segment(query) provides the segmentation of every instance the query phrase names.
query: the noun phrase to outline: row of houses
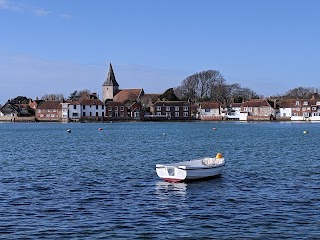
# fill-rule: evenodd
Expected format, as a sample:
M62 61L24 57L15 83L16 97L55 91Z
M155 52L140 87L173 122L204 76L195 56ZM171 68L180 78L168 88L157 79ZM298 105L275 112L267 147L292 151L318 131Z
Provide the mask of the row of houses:
M147 108L151 111L147 112L143 111L142 104L139 102L116 102L110 101L105 104L98 99L84 99L80 101L59 101L49 100L41 102L38 106L34 101L30 100L30 105L33 105L34 115L30 114L24 115L20 114L27 108L25 104L15 104L8 102L0 109L0 120L15 121L22 121L25 119L31 120L33 116L34 121L47 122L93 121L138 120L191 120L191 106L189 102L183 101L158 101L152 104Z
M126 120L147 121L166 120L164 121L177 120L192 120L215 121L229 120L250 121L268 121L272 120L289 121L320 121L320 99L300 99L277 101L273 101L262 99L254 99L240 103L233 103L228 106L223 105L219 102L204 102L196 104L192 104L187 101L164 101L158 100L154 102L149 101L147 108L141 101L127 102L122 102L110 101L105 104L97 98L85 99L78 101L55 101L51 100L43 101L34 101L30 99L29 104L15 104L8 102L0 108L0 120L15 121L23 120L32 118L36 121L62 122L79 121L107 121ZM34 115L28 113L27 109L33 109Z
M289 99L278 101L280 100L253 99L240 103L233 103L226 107L217 102L208 102L200 104L200 120L214 120L218 119L229 120L252 121L278 120L281 121L320 121L320 99L313 96L311 99Z

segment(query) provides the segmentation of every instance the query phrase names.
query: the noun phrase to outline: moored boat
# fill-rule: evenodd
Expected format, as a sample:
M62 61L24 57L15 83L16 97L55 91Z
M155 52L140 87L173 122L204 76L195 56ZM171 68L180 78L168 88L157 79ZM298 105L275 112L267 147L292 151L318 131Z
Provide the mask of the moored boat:
M206 157L198 159L170 164L156 164L156 171L158 176L164 180L172 182L177 182L191 180L196 180L205 178L209 178L219 176L222 172L225 165L225 160L221 153L218 153L215 158L210 157Z

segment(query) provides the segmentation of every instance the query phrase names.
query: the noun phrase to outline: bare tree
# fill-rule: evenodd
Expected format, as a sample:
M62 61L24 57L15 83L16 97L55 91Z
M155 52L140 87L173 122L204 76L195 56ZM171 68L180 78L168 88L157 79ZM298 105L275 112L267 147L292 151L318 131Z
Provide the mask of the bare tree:
M315 94L319 94L319 88L311 87L298 87L287 91L283 96L283 98L290 99L290 98L297 99L310 98Z
M60 101L64 99L64 95L62 94L46 94L42 96L41 99L44 100L58 100Z
M192 75L183 80L180 86L178 86L175 90L176 95L181 99L189 99L193 101L193 102L200 101L204 99L209 99L216 98L215 94L217 90L221 89L221 86L225 84L225 80L219 72L215 70L209 70L207 71L203 71Z

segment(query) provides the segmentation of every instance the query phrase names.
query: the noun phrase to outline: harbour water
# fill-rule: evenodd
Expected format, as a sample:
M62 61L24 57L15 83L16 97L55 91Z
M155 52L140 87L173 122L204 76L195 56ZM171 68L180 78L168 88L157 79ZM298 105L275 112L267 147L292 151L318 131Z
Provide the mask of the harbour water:
M128 123L76 123L72 124L44 123L0 123L0 239L320 239L320 157L319 153L320 131L320 123L291 123L187 122L162 123L148 122L132 122ZM227 163L222 176L215 179L185 183L167 183L158 178L155 171L155 164L183 161L205 156L214 156L218 152L223 153Z

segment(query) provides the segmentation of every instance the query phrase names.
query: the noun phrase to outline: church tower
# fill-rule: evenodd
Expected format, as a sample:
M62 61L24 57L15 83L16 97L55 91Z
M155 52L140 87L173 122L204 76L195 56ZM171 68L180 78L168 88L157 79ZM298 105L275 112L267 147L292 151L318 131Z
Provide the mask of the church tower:
M109 67L109 71L107 77L102 86L103 94L103 104L108 99L112 100L114 96L115 96L119 89L119 85L116 80L111 63L110 63Z

